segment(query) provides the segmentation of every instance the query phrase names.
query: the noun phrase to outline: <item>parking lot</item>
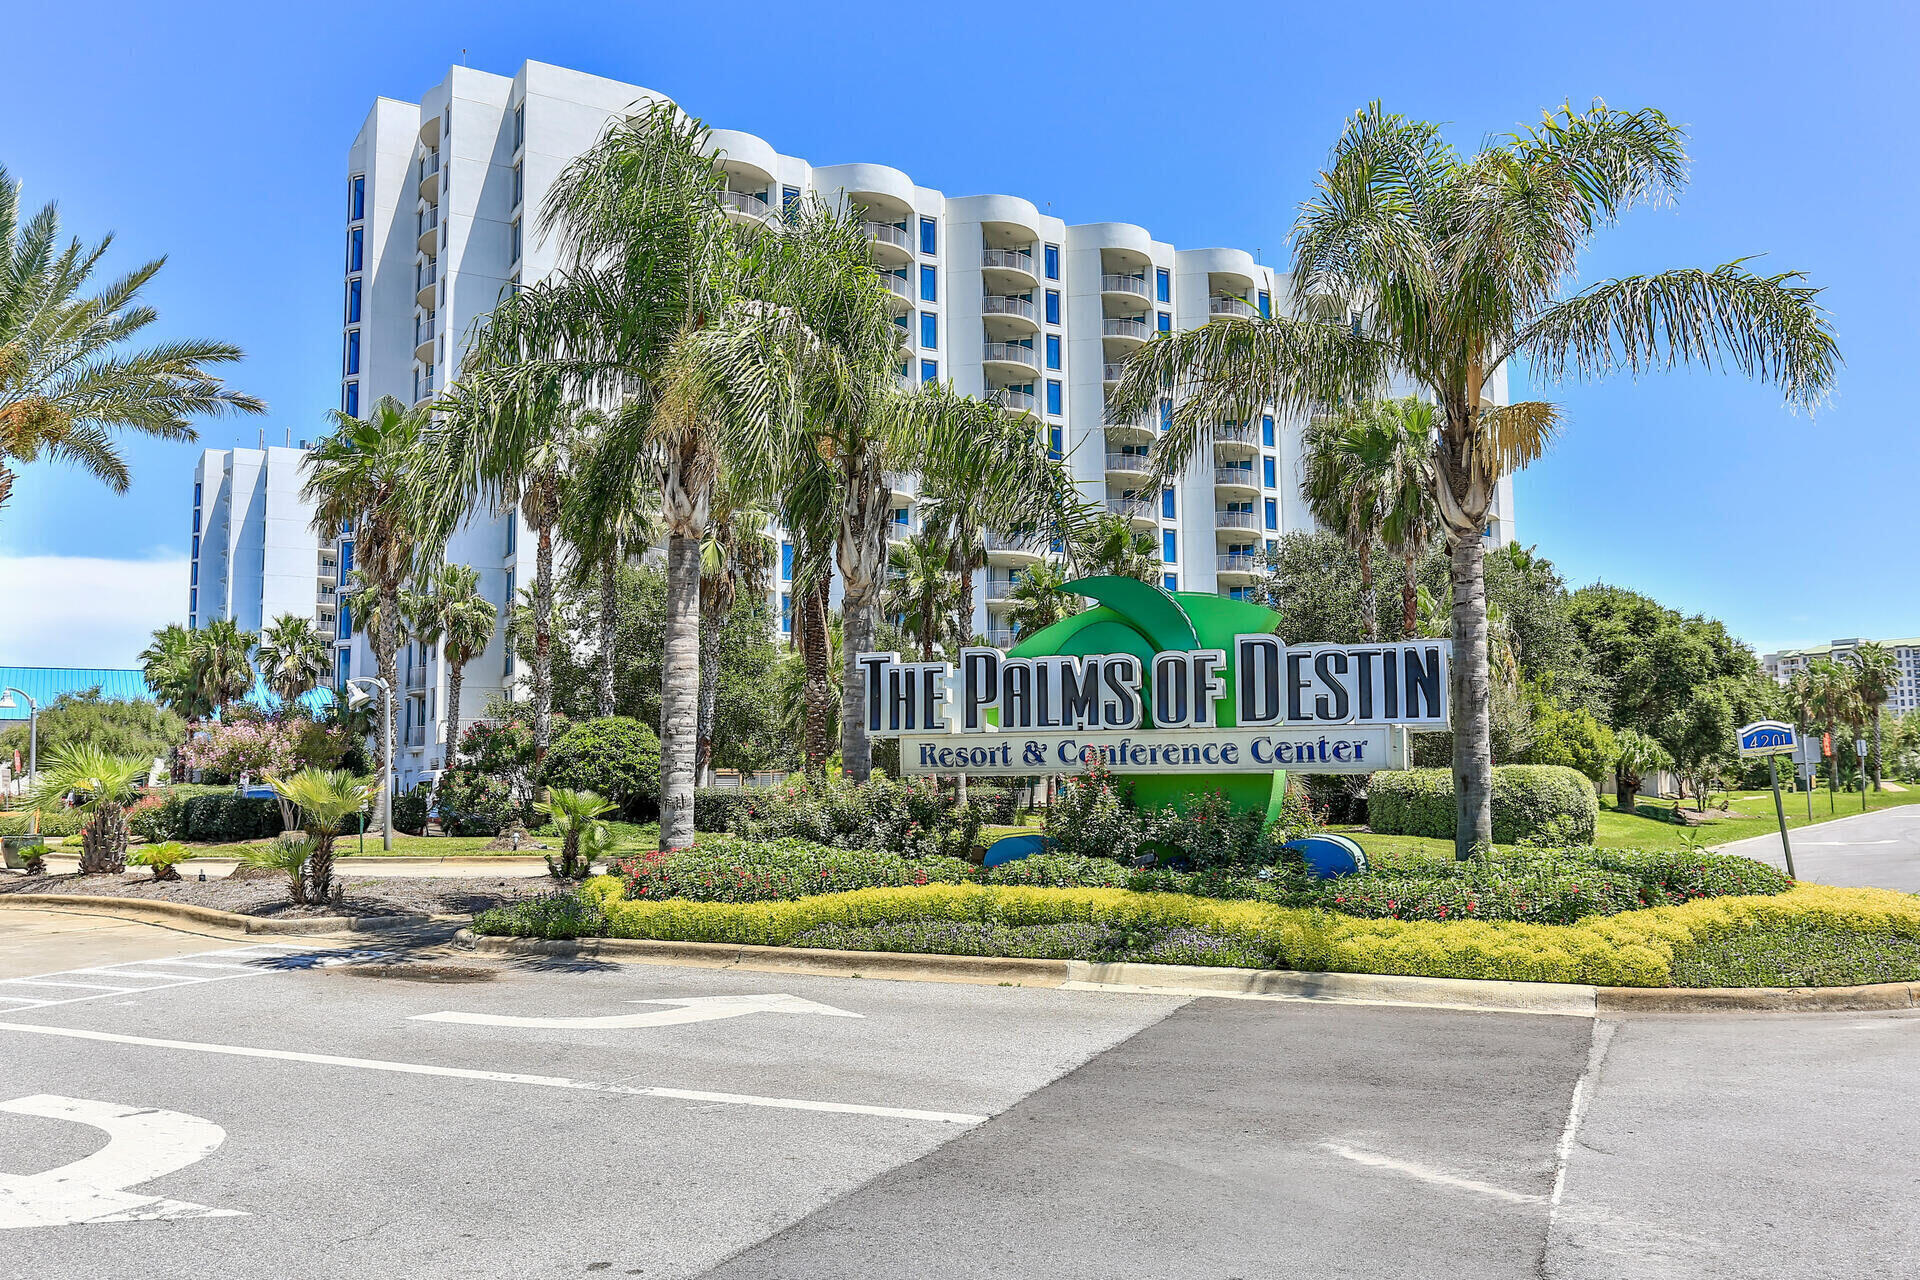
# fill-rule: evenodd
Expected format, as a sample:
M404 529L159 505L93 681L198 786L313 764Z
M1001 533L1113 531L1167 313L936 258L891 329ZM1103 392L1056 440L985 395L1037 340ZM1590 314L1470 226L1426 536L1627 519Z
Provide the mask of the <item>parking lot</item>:
M100 922L137 961L108 962L68 915L73 966L24 972L4 941L47 912L0 911L0 1165L0 1276L639 1276L655 1277L1186 1276L1576 1277L1905 1275L1920 1270L1920 1237L1910 1217L1920 1116L1910 1096L1920 1018L1909 1014L1594 1018L877 980L659 966L478 958L409 940L256 942Z

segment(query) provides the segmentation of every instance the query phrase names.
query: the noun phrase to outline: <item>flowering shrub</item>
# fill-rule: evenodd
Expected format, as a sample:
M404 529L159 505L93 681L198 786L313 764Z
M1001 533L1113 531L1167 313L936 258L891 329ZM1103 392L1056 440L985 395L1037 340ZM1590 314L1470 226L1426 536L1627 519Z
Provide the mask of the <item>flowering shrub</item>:
M1274 865L1291 859L1282 846L1319 825L1305 796L1298 790L1289 790L1278 818L1269 824L1265 812L1234 808L1223 792L1190 793L1179 808L1141 809L1136 805L1131 784L1098 766L1065 781L1048 816L1047 834L1057 852L1132 862L1151 855L1157 864L1187 870Z
M296 750L300 734L298 726L292 720L274 721L262 719L232 721L216 725L203 737L196 735L185 748L184 755L189 767L230 779L246 774L257 781L265 774L282 775L299 769Z

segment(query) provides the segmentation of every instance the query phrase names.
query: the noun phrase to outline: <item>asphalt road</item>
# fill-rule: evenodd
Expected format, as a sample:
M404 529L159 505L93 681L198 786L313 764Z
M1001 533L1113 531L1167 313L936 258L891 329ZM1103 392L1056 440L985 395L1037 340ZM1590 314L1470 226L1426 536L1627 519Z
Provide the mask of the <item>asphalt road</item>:
M21 956L45 963L58 937L0 955L0 1276L10 1277L724 1277L1471 1277L1864 1277L1920 1274L1920 1228L1912 1217L1920 1112L1911 1099L1920 1015L1604 1019L846 979L657 966L503 962L433 954L325 953L325 944L153 935L122 964L82 945L72 972L21 971ZM0 945L33 913L0 911Z
M1908 805L1846 816L1844 795L1838 799L1840 817L1789 831L1796 871L1801 879L1834 885L1882 887L1907 892L1920 892L1920 805ZM1786 868L1778 831L1768 835L1748 838L1717 846L1723 852L1737 854ZM1805 794L1783 796L1792 816L1796 803L1804 814ZM1824 816L1825 797L1815 797L1815 818Z

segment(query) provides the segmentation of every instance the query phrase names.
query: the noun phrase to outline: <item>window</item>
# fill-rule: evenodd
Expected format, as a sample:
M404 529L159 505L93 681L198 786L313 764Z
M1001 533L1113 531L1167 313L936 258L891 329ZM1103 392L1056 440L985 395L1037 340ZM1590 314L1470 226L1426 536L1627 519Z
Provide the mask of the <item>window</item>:
M795 216L801 197L801 192L799 188L791 186L783 186L781 202L782 216L790 222Z
M511 261L519 261L522 255L522 222L516 218L511 224Z
M937 269L930 265L922 265L920 269L920 300L927 302L937 302Z
M340 582L345 583L354 566L354 541L348 540L341 543L340 572Z
M203 499L203 486L202 482L196 481L194 488L194 495L193 502L196 510L202 505Z
M352 329L346 334L345 355L345 373L349 375L357 375L360 370L360 330Z
M1264 504L1265 529L1278 531L1278 507L1276 498L1266 498Z
M924 358L921 362L921 383L937 382L939 376L938 361Z
M518 523L517 514L510 512L507 517L505 529L504 556L511 557L515 555L517 550L517 527Z
M354 175L349 182L349 222L364 220L364 175Z
M937 313L924 311L921 315L921 328L920 345L927 349L937 349L938 343L937 335L938 329L938 320Z
M338 622L337 635L339 639L351 639L352 630L350 606L343 604L338 615Z
M363 228L356 227L351 230L348 238L347 261L347 269L349 273L360 272L363 268Z
M1276 460L1271 457L1265 457L1263 461L1263 475L1264 487L1270 489L1276 488Z
M1169 564L1177 563L1177 533L1172 530L1164 530L1163 535L1162 560Z
M200 506L196 505L193 509L193 523L192 532L197 533L201 532L202 510Z
M1064 460L1064 436L1063 429L1057 426L1048 427L1049 458L1055 462Z
M1166 590L1170 592L1178 591L1178 579L1177 574L1169 573L1164 576L1163 583Z
M793 630L793 607L791 594L783 592L780 596L780 613L781 629L783 633L791 634Z
M359 323L361 319L362 301L362 280L356 277L348 282L346 291L345 322L349 324Z
M781 554L781 581L792 581L795 564L795 544L786 540L782 543Z
M1162 492L1162 517L1166 519L1174 519L1176 515L1176 502L1175 491L1171 488L1165 488Z
M516 151L524 147L525 141L524 114L524 101L515 107L514 112L513 132L514 146Z
M197 587L198 579L199 567L197 559L190 562L190 587Z
M1058 280L1060 276L1059 246L1055 244L1046 244L1043 251L1044 273L1046 278L1052 280Z
M919 222L920 234L920 253L927 255L935 255L937 251L937 221L932 218L922 217Z
M1046 290L1044 304L1044 317L1047 324L1054 325L1060 325L1061 318L1060 292L1056 290Z
M1264 318L1271 318L1271 295L1269 291L1263 290L1258 293L1258 307L1260 315Z
M359 394L357 382L347 382L343 394L343 411L349 417L357 417L359 409Z
M522 164L516 164L513 169L512 203L515 207L521 205L524 197L523 168Z
M1045 338L1045 360L1047 369L1057 371L1062 368L1061 359L1061 340L1058 334L1048 334Z
M1061 381L1056 379L1048 379L1046 389L1046 412L1052 416L1060 416L1063 411L1063 394Z
M1275 431L1274 418L1270 415L1264 415L1262 419L1262 437L1263 447L1270 448L1275 447Z
M1173 403L1171 399L1163 398L1160 402L1160 423L1162 431L1170 430L1173 424Z
M1161 303L1170 303L1170 273L1168 269L1162 268L1157 268L1155 273L1156 281L1156 300Z
M1159 332L1165 333L1171 331L1171 316L1169 312L1163 311L1157 312L1157 327Z

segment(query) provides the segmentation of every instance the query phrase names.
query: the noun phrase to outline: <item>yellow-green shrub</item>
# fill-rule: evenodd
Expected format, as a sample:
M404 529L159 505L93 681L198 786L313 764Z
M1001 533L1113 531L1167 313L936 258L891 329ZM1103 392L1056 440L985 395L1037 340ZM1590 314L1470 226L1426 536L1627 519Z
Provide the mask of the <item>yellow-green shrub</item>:
M1920 940L1920 898L1883 890L1801 885L1782 895L1709 899L1556 925L1476 921L1408 921L1358 918L1262 903L1121 890L959 885L869 889L776 902L622 901L619 880L596 877L581 889L604 906L610 937L786 946L810 929L826 925L865 927L917 919L977 921L1016 926L1084 921L1106 924L1198 928L1227 938L1265 944L1297 970L1640 986L1671 986L1674 953L1753 923L1807 921L1861 931L1879 931Z

